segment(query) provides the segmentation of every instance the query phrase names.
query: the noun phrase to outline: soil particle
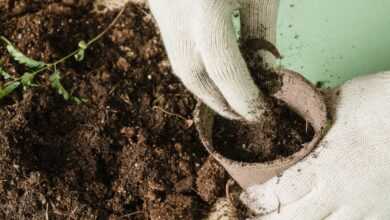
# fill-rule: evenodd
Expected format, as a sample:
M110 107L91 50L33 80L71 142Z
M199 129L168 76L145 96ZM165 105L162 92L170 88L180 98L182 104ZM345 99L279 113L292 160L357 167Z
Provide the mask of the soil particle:
M224 187L220 186L227 182L227 174L224 169L220 166L218 164L212 157L208 157L210 158L206 161L198 172L197 187L198 192L202 199L210 203L210 204L214 203L217 198L223 194Z
M144 6L129 4L124 14L112 30L86 52L86 59L82 62L70 61L58 67L63 76L62 83L71 93L89 99L86 104L78 105L65 101L49 85L47 73L42 73L36 80L42 85L26 91L20 90L0 102L0 219L45 219L46 215L52 219L201 219L210 208L209 201L218 194L206 197L203 190L212 185L215 192L223 190L225 182L219 178L226 175L221 167L215 163L210 167L207 153L199 142L197 133L191 122L196 100L173 75L154 22ZM64 56L75 49L79 40L88 40L100 33L112 20L116 13L97 15L92 13L91 1L48 0L38 1L27 0L15 1L0 1L0 34L6 36L22 51L35 59L49 62ZM9 57L4 48L0 45L0 58L3 67L16 77L25 70ZM0 87L4 82L0 78Z
M190 192L188 191L192 190L193 182L193 177L191 176L187 176L189 177L184 178L175 184L175 188L177 192Z

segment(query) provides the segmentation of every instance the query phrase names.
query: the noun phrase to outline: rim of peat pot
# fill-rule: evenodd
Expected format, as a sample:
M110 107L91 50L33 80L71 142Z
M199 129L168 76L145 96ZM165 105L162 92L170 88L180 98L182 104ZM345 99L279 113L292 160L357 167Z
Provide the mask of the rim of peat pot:
M280 158L272 161L258 163L253 161L253 163L237 161L227 158L215 150L213 146L213 134L214 112L201 102L197 104L194 114L194 121L202 143L206 149L227 171L240 186L245 189L253 185L263 183L272 178L280 174L285 170L301 160L313 150L326 132L328 119L328 112L323 95L309 82L299 74L290 70L282 69L278 73L281 77L282 85L279 91L273 94L274 97L285 102L289 108L297 113L311 124L314 130L314 134L313 139L309 142L304 144L300 150L289 156L284 158Z

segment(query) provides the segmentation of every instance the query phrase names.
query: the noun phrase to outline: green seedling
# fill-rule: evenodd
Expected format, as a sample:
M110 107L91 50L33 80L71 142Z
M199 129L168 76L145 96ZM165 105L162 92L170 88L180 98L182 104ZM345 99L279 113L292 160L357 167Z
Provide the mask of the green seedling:
M1 62L0 64L0 75L4 80L8 80L9 79L13 77L6 71L1 67Z
M65 56L53 62L49 63L35 60L25 55L6 38L0 35L0 39L4 44L7 51L14 61L25 67L26 71L19 77L14 77L10 74L0 65L0 77L6 82L0 89L0 101L21 87L25 90L38 85L35 81L36 76L41 73L50 73L49 81L52 88L56 90L58 94L62 96L66 100L72 101L78 104L86 101L86 99L74 96L67 91L61 82L61 73L56 67L71 58L73 58L78 62L83 61L86 55L85 51L94 43L102 37L118 20L123 13L125 8L123 8L109 25L99 34L87 42L83 40L78 43L78 48Z

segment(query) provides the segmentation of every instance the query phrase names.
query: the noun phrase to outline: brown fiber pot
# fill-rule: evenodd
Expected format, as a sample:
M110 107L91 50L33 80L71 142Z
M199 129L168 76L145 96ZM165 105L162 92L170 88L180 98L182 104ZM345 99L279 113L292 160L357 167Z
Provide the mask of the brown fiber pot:
M289 70L280 70L279 74L281 74L283 83L282 88L273 96L278 99L282 100L293 110L300 115L313 126L315 133L314 138L309 142L305 144L301 150L288 157L264 163L250 163L235 161L227 158L218 153L213 146L212 135L214 119L214 115L213 111L203 104L199 103L195 111L195 124L200 136L201 141L207 150L227 171L238 184L245 189L253 185L262 183L279 174L302 159L312 151L321 139L326 129L327 123L327 108L322 94L310 83L297 73Z

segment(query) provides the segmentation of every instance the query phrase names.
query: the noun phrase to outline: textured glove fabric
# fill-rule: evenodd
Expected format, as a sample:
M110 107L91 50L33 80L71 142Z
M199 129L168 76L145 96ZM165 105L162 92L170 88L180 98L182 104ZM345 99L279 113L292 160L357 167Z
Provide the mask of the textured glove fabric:
M242 18L243 27L242 34L244 39L250 37L265 38L271 42L275 41L275 30L278 1L264 0L196 0L150 0L149 5L161 31L164 43L175 74L179 77L185 86L211 108L220 114L231 119L244 118L251 121L257 121L264 113L265 109L264 98L252 79L246 64L240 52L232 22L233 11L240 10Z
M390 72L380 73L380 74L364 76L353 80L345 84L337 90L335 97L332 102L335 109L335 122L317 149L303 160L283 173L280 177L276 177L262 185L253 186L241 195L241 200L260 215L254 219L265 220L359 220L363 219L370 220L381 220L390 219Z

